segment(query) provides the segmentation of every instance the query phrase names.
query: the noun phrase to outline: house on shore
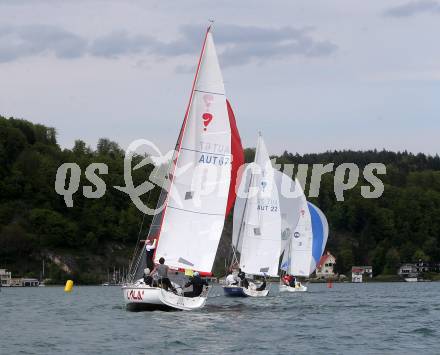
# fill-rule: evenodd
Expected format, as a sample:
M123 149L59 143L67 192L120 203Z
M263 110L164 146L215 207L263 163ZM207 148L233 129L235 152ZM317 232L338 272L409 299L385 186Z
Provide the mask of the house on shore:
M331 278L335 278L334 267L336 264L336 259L328 250L320 259L316 269L316 277L319 278L323 278L327 279Z
M429 262L420 260L414 264L416 266L417 270L418 273L429 272L440 272L440 263L438 262Z
M6 269L0 269L0 286L5 287L9 287L11 284L12 273Z
M11 278L11 282L10 286L13 287L38 287L40 284L39 280L34 278Z
M403 278L417 278L419 273L418 269L416 265L411 263L407 263L400 266L398 271L398 275Z
M360 283L364 282L364 281L369 278L370 280L373 276L372 270L372 266L353 266L352 269L352 282L355 283Z
M40 284L39 280L34 278L13 278L11 272L6 270L7 269L0 269L0 282L2 287L38 287Z

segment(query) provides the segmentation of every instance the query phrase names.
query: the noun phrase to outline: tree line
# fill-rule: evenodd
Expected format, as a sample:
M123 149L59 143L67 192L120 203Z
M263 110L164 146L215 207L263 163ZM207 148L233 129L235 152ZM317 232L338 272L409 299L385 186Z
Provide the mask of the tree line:
M115 259L127 260L138 238L147 234L151 216L142 216L126 194L111 187L125 185L123 170L125 153L118 144L106 138L100 139L95 149L78 139L72 149L63 149L57 144L56 129L24 120L0 117L0 267L6 267L24 275L35 275L43 258L50 253L68 255L81 280L94 282L93 273L104 274ZM354 163L361 168L370 163L384 163L388 173L379 177L385 184L384 194L378 199L366 199L361 196L360 186L369 183L360 178L356 186L344 194L345 201L336 201L333 182L334 172L323 175L319 196L310 200L322 209L328 218L330 229L328 248L337 258L337 272L347 273L353 264L373 265L375 274L394 274L400 263L420 260L429 261L440 261L440 159L438 155L413 154L409 152L372 151L351 151L347 150L302 155L285 152L276 158L277 163L301 164ZM76 162L83 172L90 163L102 162L108 166L108 174L99 176L108 185L105 195L98 199L87 199L80 193L73 194L74 208L67 208L63 198L55 192L55 178L58 167L65 162ZM133 171L134 186L140 185L152 170L151 164ZM159 187L141 197L153 209L159 196ZM64 275L55 264L49 263L49 276L56 279ZM253 159L254 149L245 149L246 162ZM82 173L80 186L91 185ZM222 250L217 256L220 261L227 256ZM144 157L137 156L134 160L133 165ZM229 231L223 235L229 241ZM223 272L217 267L216 273ZM232 223L229 216L227 224Z

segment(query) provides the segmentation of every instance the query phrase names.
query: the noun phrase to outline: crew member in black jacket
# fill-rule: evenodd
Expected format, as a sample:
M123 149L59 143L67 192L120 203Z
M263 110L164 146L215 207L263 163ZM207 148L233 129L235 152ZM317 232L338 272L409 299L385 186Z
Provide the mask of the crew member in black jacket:
M184 295L186 297L199 297L203 290L203 286L208 286L207 282L201 278L198 272L194 272L193 276L191 277L184 287L186 288L192 286L193 291L189 292L185 292Z

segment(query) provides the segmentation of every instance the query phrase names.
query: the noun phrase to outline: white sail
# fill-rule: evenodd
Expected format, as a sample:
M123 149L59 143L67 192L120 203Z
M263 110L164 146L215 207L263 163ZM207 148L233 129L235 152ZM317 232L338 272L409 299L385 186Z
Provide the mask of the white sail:
M284 248L283 259L281 265L281 269L285 270L287 273L297 276L309 276L310 270L314 264L312 254L313 237L310 212L309 211L306 198L298 182L295 182L302 193L300 195L297 199L299 202L298 221L294 230Z
M240 267L246 273L256 275L265 275L274 276L278 275L278 263L281 250L281 218L278 191L278 189L274 181L274 171L265 145L263 139L259 136L255 159L255 163L249 183L248 195L244 211L243 222L238 237L238 244L241 245L240 251ZM242 181L245 185L246 180Z
M298 180L293 181L288 175L278 170L274 169L274 180L278 191L281 216L281 240L282 250L286 249L295 228L298 222L300 210L303 202L302 198L303 192ZM250 175L251 170L247 169L242 177L242 183L235 202L233 220L233 224L232 243L236 251L241 252L242 240L238 238L240 230L240 224L243 219L243 215L246 203L246 199L245 195L249 188L251 173Z
M327 220L322 211L314 205L306 201L305 196L303 197L300 212L299 221L289 241L286 245L284 249L283 259L281 265L281 269L285 270L288 274L307 277L314 272L319 261L324 252L329 230Z
M178 268L188 268L204 272L211 272L224 223L231 173L231 130L228 115L223 81L212 36L208 30L195 84L177 152L175 167L172 177L172 182L161 227L155 258L156 263L163 256L167 265Z
M285 250L299 221L299 216L303 201L302 197L303 195L303 191L299 182L297 179L294 180L283 172L276 170L275 173L275 180L279 193L281 217L281 240L282 250Z

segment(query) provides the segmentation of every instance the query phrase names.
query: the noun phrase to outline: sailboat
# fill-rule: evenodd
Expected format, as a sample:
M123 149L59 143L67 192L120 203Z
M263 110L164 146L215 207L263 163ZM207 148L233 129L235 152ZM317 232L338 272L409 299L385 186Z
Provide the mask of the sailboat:
M300 205L299 215L296 211L287 211L287 220L297 221L294 231L289 236L284 244L284 250L281 268L286 274L295 276L296 278L301 277L309 277L314 271L320 259L324 252L329 230L327 220L323 212L313 204L307 201L297 180L295 180L296 187L294 188L302 192L299 197ZM280 292L307 292L307 286L303 285L299 282L296 282L294 287L289 286L282 284L280 286Z
M211 275L213 265L225 220L235 201L235 185L238 169L244 162L243 150L230 103L226 98L222 76L214 44L211 27L209 27L205 36L192 88L189 102L168 173L168 184L159 197L158 206L164 206L162 212L155 215L150 227L147 240L156 239L155 264L161 258L165 258L165 265L181 272L188 271L197 271L203 276ZM130 282L122 287L125 301L128 309L136 310L141 309L190 310L202 308L205 304L209 289L205 289L199 297L185 297L181 290L176 294L159 287L151 287L145 284L142 277L146 261L145 248L142 248L129 273Z
M274 180L274 172L266 146L261 135L259 133L254 162L246 178L242 178L234 210L232 246L233 256L231 267L238 265L243 273L253 276L278 276L278 267L281 250L281 217L278 190ZM241 285L224 285L223 289L226 296L253 297L263 297L268 295L270 289L258 287L254 282L249 282L249 286Z

